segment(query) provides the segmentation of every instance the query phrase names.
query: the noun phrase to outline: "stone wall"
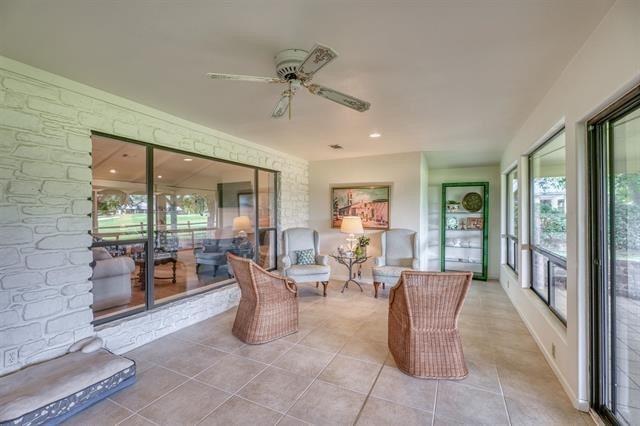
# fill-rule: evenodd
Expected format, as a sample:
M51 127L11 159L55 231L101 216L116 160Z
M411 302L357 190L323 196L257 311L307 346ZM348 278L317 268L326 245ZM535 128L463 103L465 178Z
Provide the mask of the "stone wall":
M121 354L156 339L225 311L238 304L240 296L240 289L234 284L208 292L200 296L183 299L170 304L165 307L142 314L115 321L96 327L95 334L103 339L106 346L115 353Z
M308 219L308 165L305 161L187 121L5 58L0 56L0 375L34 362L58 356L74 341L96 333L92 325L90 267L91 190L91 130L99 131L208 156L281 171L281 193L278 202L280 227L306 226ZM229 289L202 295L115 324L101 327L100 332L116 350L141 344L166 332L219 313L218 307L209 309L205 305L214 302L225 308L234 301L234 290ZM124 328L132 328L131 334L123 333Z

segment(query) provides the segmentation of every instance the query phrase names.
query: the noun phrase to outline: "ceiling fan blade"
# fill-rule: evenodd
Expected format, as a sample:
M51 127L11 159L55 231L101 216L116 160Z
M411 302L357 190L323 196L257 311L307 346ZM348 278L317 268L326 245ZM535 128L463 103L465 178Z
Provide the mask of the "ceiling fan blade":
M207 76L213 79L226 80L246 81L251 82L279 83L285 83L286 81L278 78L272 77L263 77L243 75L238 75L218 73L207 73Z
M316 44L303 61L298 68L297 74L300 79L307 80L311 79L314 74L327 64L337 57L339 55L332 48L323 45Z
M370 107L370 103L351 96L320 85L312 84L307 87L310 92L314 94L325 98L360 112L367 111Z
M272 113L272 118L280 118L284 116L288 109L290 101L290 97L286 90L282 95L275 107Z

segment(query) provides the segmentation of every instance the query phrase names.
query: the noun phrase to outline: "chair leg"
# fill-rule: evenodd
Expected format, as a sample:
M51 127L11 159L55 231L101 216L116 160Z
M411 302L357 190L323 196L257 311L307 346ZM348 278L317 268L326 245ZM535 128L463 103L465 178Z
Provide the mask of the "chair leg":
M386 283L382 282L382 289L385 290L385 284Z
M323 297L326 297L327 295L327 291L328 281L324 281L322 282L323 288Z
M316 288L320 287L319 286L319 282L317 280L316 282Z
M380 284L380 282L378 282L374 281L374 297L377 298L378 296L378 291Z

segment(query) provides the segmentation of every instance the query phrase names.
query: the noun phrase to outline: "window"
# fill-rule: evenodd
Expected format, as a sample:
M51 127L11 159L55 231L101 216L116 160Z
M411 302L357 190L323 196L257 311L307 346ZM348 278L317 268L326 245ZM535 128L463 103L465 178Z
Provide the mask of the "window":
M233 275L227 264L228 253L256 260L267 269L275 269L277 220L275 207L277 172L221 161L135 142L119 140L95 133L92 137L93 208L94 302L94 317L98 323L146 310L170 301L231 283Z
M518 187L518 173L516 168L514 168L506 174L507 196L506 204L507 232L506 240L507 250L507 264L511 269L517 273L519 269L518 230L519 222Z
M566 215L565 208L566 186L565 157L565 133L563 129L551 137L539 148L532 153L529 158L530 181L529 185L531 197L530 215L531 233L531 288L551 309L562 321L566 322L567 301L566 296Z
M270 269L277 269L277 261L276 242L277 238L276 217L277 213L276 208L277 178L275 173L262 170L258 172L258 181L259 185L258 190L258 226L259 230L258 237L259 254L258 252L258 262L263 268Z
M592 391L594 408L609 419L607 423L633 425L640 424L640 412L637 408L638 398L634 391L638 386L640 375L640 331L637 327L640 317L640 86L589 123L589 138L591 190L590 194L592 279L593 354L592 365L593 386Z

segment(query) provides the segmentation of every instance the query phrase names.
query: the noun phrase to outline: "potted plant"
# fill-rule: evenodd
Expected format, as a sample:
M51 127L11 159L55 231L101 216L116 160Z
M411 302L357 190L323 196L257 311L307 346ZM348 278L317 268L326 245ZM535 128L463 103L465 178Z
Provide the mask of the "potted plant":
M357 257L362 257L366 256L366 248L370 243L370 237L364 235L364 234L357 238L357 246L355 250L355 253Z

